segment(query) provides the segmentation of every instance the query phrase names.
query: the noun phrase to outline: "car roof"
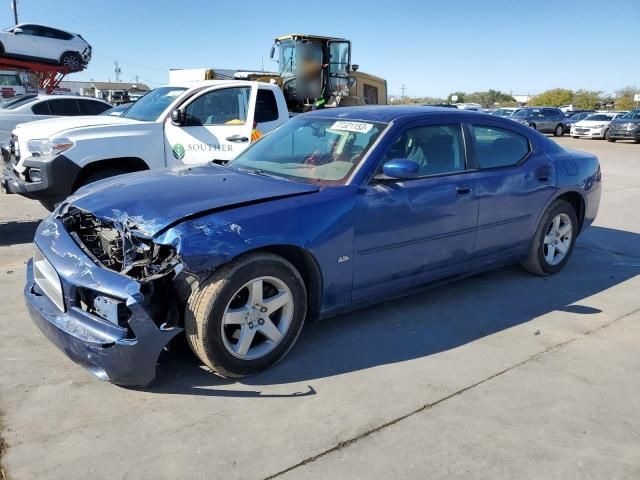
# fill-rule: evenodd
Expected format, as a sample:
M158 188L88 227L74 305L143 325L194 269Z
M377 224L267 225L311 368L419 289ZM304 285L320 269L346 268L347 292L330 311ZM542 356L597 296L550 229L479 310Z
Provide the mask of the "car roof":
M311 116L343 119L388 122L401 118L420 115L422 117L435 117L469 115L481 116L485 119L489 114L467 110L442 107L418 106L388 106L372 105L370 106L363 106L332 108L325 109L308 112L303 115Z
M33 26L47 28L60 31L67 33L71 35L77 35L76 33L65 30L60 28L36 23L28 22L23 22L8 28L21 27L26 25Z
M55 99L76 99L91 100L98 101L104 103L109 103L101 99L93 97L78 95L57 95L39 94L38 96L31 99L31 101L35 101Z

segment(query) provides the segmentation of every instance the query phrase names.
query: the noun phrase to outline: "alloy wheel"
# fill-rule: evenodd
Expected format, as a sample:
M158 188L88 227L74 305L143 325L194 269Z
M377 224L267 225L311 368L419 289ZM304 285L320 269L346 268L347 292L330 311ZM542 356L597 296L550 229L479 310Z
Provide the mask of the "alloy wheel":
M543 252L545 260L549 265L556 265L563 261L569 251L571 244L573 232L573 228L571 220L568 215L564 213L560 213L554 217L548 228L543 240Z
M253 279L245 284L235 293L225 309L221 325L221 331L223 343L227 351L233 356L242 360L253 360L263 357L275 349L282 341L290 327L293 318L294 306L293 296L288 286L278 278L265 276Z
M71 70L76 70L80 67L80 63L78 59L75 55L65 55L63 58L62 62L63 66L64 66Z

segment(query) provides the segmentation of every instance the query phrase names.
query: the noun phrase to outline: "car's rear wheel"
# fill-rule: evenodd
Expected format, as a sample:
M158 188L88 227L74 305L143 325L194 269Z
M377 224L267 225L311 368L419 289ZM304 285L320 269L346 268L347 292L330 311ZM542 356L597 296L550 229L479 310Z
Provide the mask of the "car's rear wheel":
M527 258L522 262L522 266L529 272L542 276L556 273L563 268L572 253L578 231L578 223L576 213L572 205L564 200L556 200L546 211L535 233Z
M562 124L558 124L555 129L554 132L554 136L563 136L564 134L564 127Z
M292 264L280 256L268 253L254 253L246 256L219 269L190 295L185 314L185 329L187 340L195 354L210 368L217 373L227 377L241 377L254 374L275 363L285 356L297 340L305 320L307 306L305 285L300 274Z
M65 52L60 59L60 64L68 69L73 72L78 71L82 69L82 60L79 54L72 52Z

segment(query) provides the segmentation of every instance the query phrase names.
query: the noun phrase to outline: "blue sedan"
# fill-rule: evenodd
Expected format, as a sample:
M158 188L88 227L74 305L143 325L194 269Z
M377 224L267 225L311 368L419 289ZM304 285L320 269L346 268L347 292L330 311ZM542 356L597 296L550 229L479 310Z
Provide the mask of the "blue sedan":
M183 332L196 355L211 369L227 377L249 376L277 362L293 347L306 320L327 317L402 294L431 283L451 280L517 261L535 275L557 274L570 258L577 236L595 220L601 193L601 172L596 156L565 150L538 132L507 119L467 111L419 107L363 107L328 109L299 115L255 143L234 161L131 174L88 185L60 205L38 228L24 293L31 315L43 333L65 353L99 377L123 385L145 385L155 378L157 358L169 342Z

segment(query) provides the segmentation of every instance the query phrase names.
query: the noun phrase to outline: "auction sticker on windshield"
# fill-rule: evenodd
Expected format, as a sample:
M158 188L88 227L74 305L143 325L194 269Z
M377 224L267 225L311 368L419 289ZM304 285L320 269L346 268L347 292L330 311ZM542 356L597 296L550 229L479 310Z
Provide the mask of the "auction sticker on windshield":
M333 130L346 131L360 133L368 133L372 129L374 125L369 123L362 122L342 121L337 121L328 129Z

